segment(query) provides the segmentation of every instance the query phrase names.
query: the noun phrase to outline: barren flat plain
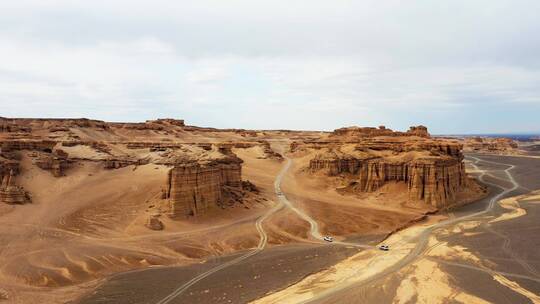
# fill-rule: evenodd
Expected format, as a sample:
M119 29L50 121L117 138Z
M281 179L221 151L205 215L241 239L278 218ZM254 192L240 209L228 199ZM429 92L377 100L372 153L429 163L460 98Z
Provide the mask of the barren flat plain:
M177 119L160 119L137 123L113 123L84 119L1 119L0 131L0 223L4 228L0 233L0 300L9 303L438 303L445 302L478 303L534 303L540 301L538 220L540 197L540 158L508 141L473 142L472 148L464 152L465 140L432 137L425 126L414 126L403 132L380 127L346 127L329 132L309 131L220 129L190 126Z

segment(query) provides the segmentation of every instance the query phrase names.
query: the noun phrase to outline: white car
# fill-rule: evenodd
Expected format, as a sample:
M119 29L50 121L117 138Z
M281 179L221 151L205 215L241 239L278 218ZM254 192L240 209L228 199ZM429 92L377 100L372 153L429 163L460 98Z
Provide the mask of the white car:
M329 236L325 236L324 235L323 240L329 242L333 242L334 238L333 240L333 237Z
M387 245L383 245L379 246L379 249L383 251L387 251L389 250L389 246Z

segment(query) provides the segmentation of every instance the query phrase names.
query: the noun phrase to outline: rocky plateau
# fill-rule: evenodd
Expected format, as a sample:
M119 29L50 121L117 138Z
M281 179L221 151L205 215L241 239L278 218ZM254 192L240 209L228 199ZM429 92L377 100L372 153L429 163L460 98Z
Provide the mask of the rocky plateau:
M331 177L341 177L340 189L347 189L356 192L373 192L389 182L399 182L407 185L409 200L414 201L421 201L440 209L449 208L458 202L457 198L459 193L464 190L469 182L464 167L462 150L463 146L456 141L431 138L425 126L412 127L406 132L395 132L382 126L378 128L363 128L355 127L338 129L333 132L324 140L296 142L291 143L291 151L296 152L308 149L313 149L317 151L309 163L307 171L313 174L321 173Z
M519 155L524 153L519 147L518 142L509 138L501 138L479 137L467 137L462 139L464 148L462 149L466 152L483 153L502 155Z

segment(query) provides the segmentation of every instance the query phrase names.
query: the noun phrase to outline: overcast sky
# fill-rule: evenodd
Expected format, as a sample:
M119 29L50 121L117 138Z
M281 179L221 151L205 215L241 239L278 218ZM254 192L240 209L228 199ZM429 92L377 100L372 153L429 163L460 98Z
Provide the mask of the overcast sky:
M540 132L540 1L497 0L407 1L378 0L370 1L267 0L103 1L18 0L0 2L0 117L85 117L113 121L140 121L162 117L184 118L188 124L213 127L309 129L329 130L349 125L372 126L382 125L401 131L411 125L424 124L434 133Z

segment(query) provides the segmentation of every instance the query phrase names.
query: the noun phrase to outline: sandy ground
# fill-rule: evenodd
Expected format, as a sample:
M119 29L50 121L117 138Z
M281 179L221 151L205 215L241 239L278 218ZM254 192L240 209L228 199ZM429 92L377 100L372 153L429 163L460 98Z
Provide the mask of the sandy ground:
M22 172L17 181L35 196L32 204L18 206L0 205L0 225L5 228L0 233L0 285L10 303L26 303L33 302L62 303L83 293L106 277L114 273L157 265L183 265L197 263L209 256L224 255L254 247L259 241L257 231L253 224L256 218L274 204L270 199L264 199L281 164L276 160L257 159L260 151L249 151L240 151L246 163L243 177L260 186L262 192L260 201L250 204L249 210L244 206L235 206L222 210L215 210L202 217L178 221L162 217L165 227L164 231L152 231L143 226L146 216L154 207L155 198L159 196L165 183L168 168L156 165L130 166L113 170L105 170L97 163L89 161L77 163L76 167L70 169L67 176L55 178L48 172L31 165L29 159L23 157Z

